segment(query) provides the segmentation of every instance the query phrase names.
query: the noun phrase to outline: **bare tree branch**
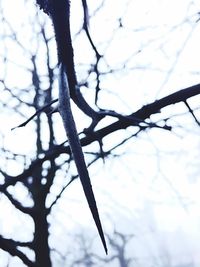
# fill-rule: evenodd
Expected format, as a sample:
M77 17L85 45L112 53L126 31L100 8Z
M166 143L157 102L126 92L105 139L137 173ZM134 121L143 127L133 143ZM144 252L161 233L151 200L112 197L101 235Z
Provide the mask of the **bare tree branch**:
M3 250L7 251L10 255L15 256L16 256L20 259L21 259L24 264L30 267L37 267L37 265L35 263L28 259L28 258L24 253L17 249L17 246L25 246L25 244L28 246L30 246L30 244L29 242L25 243L25 242L21 242L15 241L11 239L7 239L3 237L0 234L0 246Z
M4 190L4 193L10 201L14 206L14 207L22 212L31 216L33 215L32 208L25 207L21 204L23 203L21 203L15 199L13 197L7 190Z
M184 101L186 106L187 106L188 109L190 113L194 119L196 123L200 126L200 122L199 121L195 115L194 112L191 108L187 101L188 100Z

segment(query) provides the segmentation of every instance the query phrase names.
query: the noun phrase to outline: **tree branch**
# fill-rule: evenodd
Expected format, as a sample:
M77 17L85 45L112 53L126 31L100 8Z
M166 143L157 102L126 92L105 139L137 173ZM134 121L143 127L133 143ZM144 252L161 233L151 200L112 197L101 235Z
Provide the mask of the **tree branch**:
M24 253L17 249L17 246L25 246L25 244L29 245L30 244L29 242L25 243L26 242L21 242L15 241L11 239L7 239L3 237L0 234L0 248L9 253L10 255L15 256L16 256L21 259L24 264L30 267L36 267L37 265L28 259L28 258Z
M24 207L23 207L21 203L15 199L13 197L6 189L4 192L4 193L6 196L14 206L14 207L22 212L31 216L32 216L33 212L32 213L32 208Z
M129 119L123 121L119 119L115 122L107 126L96 131L91 132L87 132L83 138L80 141L82 147L89 145L100 138L101 139L110 134L118 130L125 129L130 126L133 126L133 122L132 118L136 118L143 121L148 118L152 115L160 112L160 110L168 106L182 102L184 102L188 99L192 97L196 96L200 94L200 84L198 84L181 90L169 95L154 102L144 106L140 109L128 116ZM14 185L17 181L22 181L31 175L35 167L40 166L43 162L47 160L54 159L60 155L66 153L70 154L70 146L58 145L47 151L45 155L41 158L34 160L31 164L28 169L25 170L22 174L15 176L6 175L6 180L4 184L0 185L0 191L2 192L10 185ZM147 127L143 128L147 130Z
M17 128L23 127L27 125L31 120L43 111L48 108L53 104L57 102L58 100L59 99L54 99L56 100L50 101L52 102L39 109L29 118L24 122L21 124L11 129L11 130L15 130Z
M185 101L185 105L186 105L188 109L195 121L198 125L199 127L200 125L200 123L195 115L193 110L191 108L187 101Z

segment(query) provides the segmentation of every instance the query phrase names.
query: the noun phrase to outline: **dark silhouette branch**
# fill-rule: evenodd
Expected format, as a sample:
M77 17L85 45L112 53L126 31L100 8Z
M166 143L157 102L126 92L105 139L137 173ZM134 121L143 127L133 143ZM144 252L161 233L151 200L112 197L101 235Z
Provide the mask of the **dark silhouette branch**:
M89 23L89 14L88 9L87 0L82 0L83 11L84 15L83 20L83 28L86 27L88 27Z
M160 110L170 105L175 104L182 102L184 102L188 99L192 97L196 96L200 94L200 84L197 84L184 89L183 89L171 94L156 101L150 104L148 104L144 106L136 112L132 114L141 119L145 119L151 116L152 115L160 112Z
M45 111L47 109L53 104L59 101L57 100L59 99L54 99L56 100L51 101L51 103L47 104L43 107L39 109L29 118L24 122L21 124L17 126L12 128L11 130L15 130L17 128L23 127L25 126L33 119L39 114L43 111Z
M57 46L58 54L58 63L64 64L68 81L70 91L70 95L74 102L83 112L94 120L98 121L102 119L102 115L94 110L90 106L85 100L80 91L80 89L77 84L77 82L74 64L74 59L72 43L71 39L70 20L70 0L51 1L47 0L45 1L37 0L36 2L43 11L48 14L52 21L54 29Z
M185 104L187 107L190 113L194 119L195 121L198 125L199 127L200 125L200 123L196 116L195 116L194 112L191 108L187 101L186 99Z
M184 102L188 99L192 97L196 96L200 94L200 84L198 84L178 91L144 106L140 109L128 116L128 118L125 122L119 119L115 122L107 126L96 131L91 132L87 132L86 136L80 139L81 147L89 145L100 138L101 139L110 134L118 130L126 129L127 127L134 126L132 119L136 118L143 121L148 118L153 114L160 113L162 109L173 104L178 104L176 103ZM30 164L29 168L25 170L22 174L16 176L12 176L6 175L6 179L4 184L0 186L0 191L3 192L9 185L13 185L17 182L25 179L30 176L35 167L42 164L45 160L53 159L64 153L70 154L70 146L65 147L64 145L55 145L51 150L47 151L43 157L35 160ZM148 126L142 129L148 129Z
M1 249L2 249L10 254L10 255L15 256L16 256L20 259L21 259L24 264L30 267L37 267L37 265L35 263L28 259L28 258L24 253L17 249L17 246L26 246L30 247L31 245L31 243L29 242L21 242L15 241L11 239L7 239L3 237L0 234L0 245Z
M13 197L7 190L4 190L4 193L12 204L14 205L14 207L22 212L31 216L32 216L32 208L22 206L22 203L21 203L15 199Z

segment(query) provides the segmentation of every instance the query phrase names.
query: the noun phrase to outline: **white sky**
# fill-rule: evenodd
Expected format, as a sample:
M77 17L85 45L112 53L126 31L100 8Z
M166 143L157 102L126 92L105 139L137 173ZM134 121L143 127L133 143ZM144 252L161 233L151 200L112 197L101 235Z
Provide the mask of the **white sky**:
M177 90L199 82L199 64L200 31L198 23L194 23L198 18L196 14L200 9L200 1L173 0L137 0L107 0L104 8L93 17L90 22L90 29L93 40L98 46L100 53L105 53L105 57L101 64L102 69L120 68L123 61L127 60L125 69L121 72L105 76L101 81L101 85L105 90L100 94L99 101L100 106L129 114L143 105ZM93 178L93 186L106 231L112 231L110 217L115 224L116 228L126 232L134 232L137 228L139 233L156 225L156 231L166 231L174 234L181 229L183 236L187 238L191 248L191 257L199 264L200 260L197 256L197 252L200 247L197 241L200 226L199 195L200 186L198 170L199 158L199 130L189 116L174 118L174 123L180 121L180 125L184 124L186 130L181 128L172 133L156 130L152 130L142 134L138 139L133 139L123 146L116 150L116 154L125 154L120 157L108 158L105 165L100 162L90 168L90 173ZM67 227L73 229L79 224L80 216L80 204L82 213L81 224L87 226L93 223L78 180L67 190L50 220L66 220ZM4 112L0 115L1 129L5 137L4 143L6 148L22 154L28 154L33 152L32 147L34 140L31 133L35 130L31 124L24 128L10 133L10 129L25 119L20 116ZM25 27L25 32L20 32L21 25L27 20L23 20L24 8L22 0L16 0L16 9L10 8L12 0L1 0L4 11L14 28L18 30L26 46L33 36L29 29ZM82 64L90 63L94 56L84 35L74 37L75 58L77 66L77 74L79 78L84 77L85 73L79 73ZM23 75L24 70L11 64L7 71L7 80L10 88L20 86L25 87L29 84L30 78ZM72 0L72 9L71 21L73 33L77 32L81 22L76 18L81 15L80 0ZM125 132L117 133L106 138L104 145L105 149L112 146L119 140L132 134L133 130L129 129ZM12 43L8 52L9 58L23 65L29 64L26 60L27 54L23 55L12 49ZM8 236L12 236L15 231L12 222L4 224L0 219L0 231L6 232ZM186 108L180 105L161 111L165 114L186 112ZM21 166L10 160L11 175L21 171ZM88 0L90 14L92 14L101 1ZM121 16L125 30L114 31L118 26L116 18ZM55 238L61 238L62 232L55 225L53 229ZM85 121L79 118L82 114L76 113L76 117L80 122L79 128L85 127ZM58 141L63 142L65 137L63 132L59 130ZM10 206L6 201L2 200L0 204L1 209ZM0 56L5 49L0 44ZM91 102L91 90L86 95ZM32 110L27 110L26 115L32 115ZM6 101L8 95L4 94L2 99ZM190 101L193 106L197 105L196 101ZM55 191L59 189L59 182L58 187L54 186ZM36 45L31 41L34 50ZM144 215L148 209L150 214ZM33 97L27 94L27 99ZM67 214L62 213L67 210Z

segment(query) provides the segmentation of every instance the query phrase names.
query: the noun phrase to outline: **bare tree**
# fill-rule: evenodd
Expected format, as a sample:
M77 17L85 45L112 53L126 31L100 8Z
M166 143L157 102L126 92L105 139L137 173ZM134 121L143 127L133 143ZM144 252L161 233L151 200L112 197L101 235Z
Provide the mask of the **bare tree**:
M127 248L132 238L134 238L134 235L130 234L130 235L123 234L115 230L113 234L107 235L107 238L110 250L109 256L103 257L98 256L93 247L94 240L90 240L87 236L86 238L83 233L81 233L75 236L76 244L78 245L79 253L73 255L71 262L71 263L68 262L69 266L91 266L89 267L96 266L107 265L112 266L112 264L116 265L120 267L125 267L134 266L132 265L133 263L136 267L138 265L136 260L138 259L134 258L134 254L130 259L127 255ZM67 263L67 259L68 253L66 257L66 261Z
M19 217L31 220L32 230L24 240L8 236L3 230L0 236L0 249L21 260L25 266L53 266L52 252L56 250L54 246L48 242L51 235L49 217L68 187L78 176L73 170L73 158L68 141L60 142L60 132L64 133L56 105L58 101L58 68L54 35L49 18L45 15L29 1L17 0L21 5L23 21L16 23L5 1L1 2L1 19L2 23L1 36L0 60L1 64L0 85L2 92L1 107L5 115L1 117L2 132L1 137L2 141L1 152L0 189L2 200L10 203L17 212ZM144 132L149 131L155 128L161 131L174 132L179 125L174 123L174 116L179 117L179 112L173 109L174 105L185 105L184 114L191 116L196 125L200 124L197 114L199 107L198 103L190 106L190 98L197 98L200 94L200 84L191 83L188 87L171 89L171 93L161 97L151 97L152 101L138 103L132 98L131 113L127 107L123 113L121 108L114 110L112 100L115 92L111 92L109 79L121 79L125 70L127 76L139 70L145 72L147 67L135 64L138 55L147 53L145 48L156 42L160 38L150 39L133 48L131 53L123 55L121 61L116 64L109 62L108 50L115 46L115 40L119 40L117 35L128 30L125 21L126 14L133 3L126 0L124 14L115 16L115 26L101 44L100 36L93 37L91 31L94 35L95 20L106 6L106 1L101 1L100 5L88 11L86 7L86 1L82 0L78 5L81 19L76 21L78 25L72 32L74 47L75 62L78 83L70 87L74 80L68 80L71 98L78 107L79 111L73 106L76 116L80 110L81 123L78 127L79 137L82 148L87 148L87 167L101 159L105 161L108 156L115 155L116 149L122 146L131 139L138 137ZM175 25L172 31L183 25L190 27L190 31L167 72L163 85L168 81L191 34L199 23L199 12L188 14L182 23ZM29 145L30 154L23 153L23 140L17 149L6 144L6 124L8 120L14 134L22 127L27 126L21 130L27 132L24 142ZM108 243L115 249L117 254L113 257L118 259L120 266L129 267L131 259L126 259L124 255L124 249L128 239L122 234L115 231L114 235L121 239L122 244L120 247L108 234ZM105 149L105 139L119 131L125 131L130 128L130 134L122 139L118 138L113 146ZM60 173L65 178L55 195L51 193L55 187ZM93 261L85 255L81 262L86 261L88 266L94 266ZM121 94L117 99L117 105L122 101L125 88L121 88ZM42 9L49 13L45 5L49 1L39 1ZM165 54L164 44L159 43L161 52ZM82 38L87 47L82 46L77 38ZM145 29L135 28L134 32L145 31ZM84 53L88 53L89 61L85 60ZM99 145L94 149L89 147L95 143ZM73 58L72 50L66 58ZM153 66L152 71L163 71ZM171 107L172 113L164 112ZM127 86L137 90L133 84ZM83 57L79 62L78 56ZM115 49L121 49L118 45ZM89 24L85 22L89 20Z

